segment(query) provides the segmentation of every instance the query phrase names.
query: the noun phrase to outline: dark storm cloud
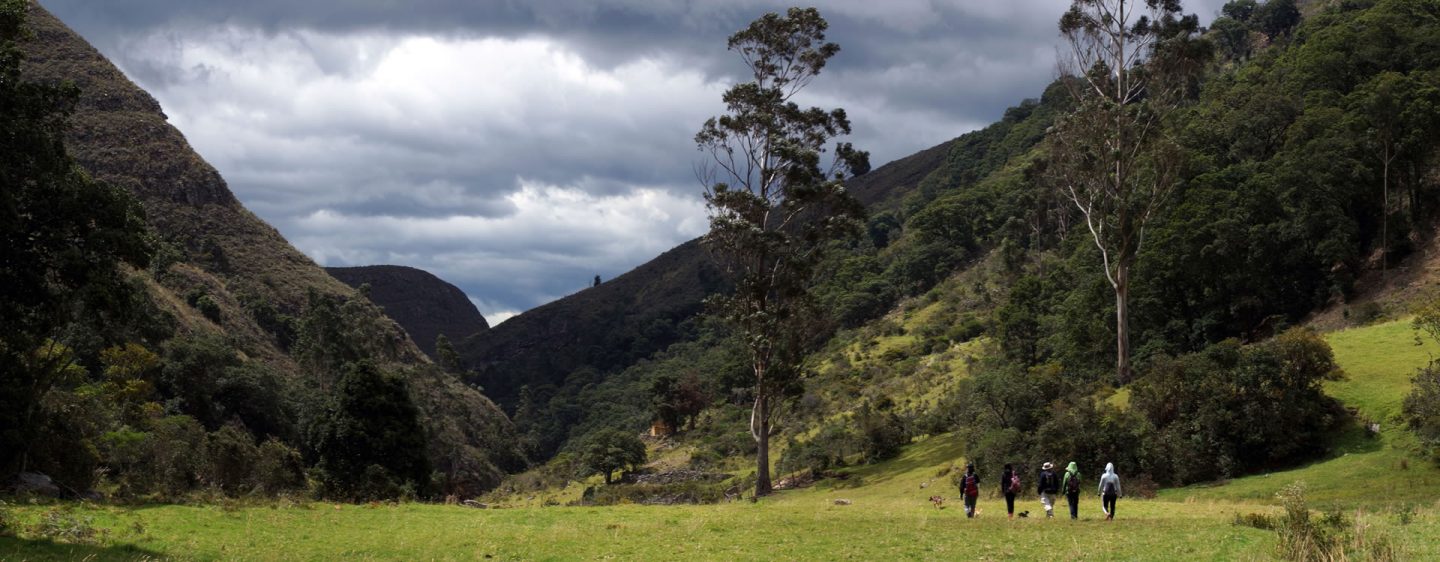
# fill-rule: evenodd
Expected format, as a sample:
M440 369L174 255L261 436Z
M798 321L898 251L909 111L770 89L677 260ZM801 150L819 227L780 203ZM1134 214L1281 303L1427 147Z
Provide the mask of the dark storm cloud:
M704 215L691 165L698 159L691 138L702 121L720 111L719 93L744 70L724 47L725 37L763 12L785 9L778 0L412 1L43 0L44 5L86 37L157 98L200 153L218 167L241 199L310 255L326 265L397 263L425 268L463 287L493 319L572 292L597 273L609 279L704 230ZM802 101L847 110L856 126L851 140L880 165L994 121L1006 107L1038 95L1055 74L1056 20L1068 3L1063 0L955 1L907 0L835 0L818 6L831 23L829 38L844 47ZM1203 15L1214 13L1221 0L1188 4Z

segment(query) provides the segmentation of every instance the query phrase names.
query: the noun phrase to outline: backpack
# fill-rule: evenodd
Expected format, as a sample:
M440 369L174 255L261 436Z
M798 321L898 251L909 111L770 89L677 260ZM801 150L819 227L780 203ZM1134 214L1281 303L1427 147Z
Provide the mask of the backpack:
M1021 481L1018 472L1012 472L1009 484L1009 492L1013 494L1018 494L1021 490Z
M1114 481L1105 481L1103 493L1105 495L1116 495L1116 487Z
M977 477L973 475L966 475L964 481L964 492L966 496L974 497L979 495L977 481Z
M1067 494L1078 494L1080 490L1079 474L1070 474L1066 481L1066 490Z

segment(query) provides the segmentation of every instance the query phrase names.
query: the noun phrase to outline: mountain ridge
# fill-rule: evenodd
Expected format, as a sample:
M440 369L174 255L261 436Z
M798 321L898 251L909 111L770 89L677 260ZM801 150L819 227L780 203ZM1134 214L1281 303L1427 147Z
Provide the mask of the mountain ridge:
M377 304L408 333L417 346L433 359L437 359L436 344L438 336L444 335L453 343L487 331L490 327L486 320L461 289L426 271L413 267L394 265L374 265L350 267L326 267L324 271L356 290L368 285L367 297Z

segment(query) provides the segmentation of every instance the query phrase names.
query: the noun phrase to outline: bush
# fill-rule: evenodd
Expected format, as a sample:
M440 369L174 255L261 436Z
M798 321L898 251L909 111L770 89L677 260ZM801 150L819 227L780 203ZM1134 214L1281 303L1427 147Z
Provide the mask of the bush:
M808 469L815 474L822 474L832 468L845 465L845 457L864 451L864 447L857 435L843 423L824 426L810 439L803 442L792 440L782 453L777 466L778 471L783 474L793 473Z
M670 484L634 484L612 485L588 488L578 503L582 505L591 505L602 506L632 504L657 505L700 504L714 504L725 500L725 490L735 484L730 481L713 482L709 481L687 481Z
M1352 521L1339 511L1328 513L1316 518L1309 508L1305 496L1304 482L1297 482L1284 488L1276 496L1286 511L1283 515L1265 520L1256 515L1247 516L1247 525L1259 527L1262 522L1280 534L1276 552L1280 558L1301 562L1356 559L1364 560L1387 561L1396 559L1395 551L1388 537L1357 520Z
M298 451L273 438L260 445L258 449L251 484L254 490L264 494L275 495L304 488L305 484L303 461Z
M887 399L882 399L878 404L864 404L858 414L861 437L861 451L866 463L874 463L893 458L899 454L903 446L910 442L911 436L906 423L890 409L894 406Z
M615 429L604 429L588 435L580 441L579 447L581 464L590 474L603 474L606 484L610 484L614 471L624 468L632 470L646 462L646 446L635 434Z
M27 530L32 537L60 542L76 544L96 544L105 532L94 528L94 517L84 516L76 516L70 506L52 508L41 514L38 522L30 526Z
M252 471L258 459L258 449L254 444L252 436L240 425L231 423L210 434L206 441L205 451L207 460L207 480L228 495L238 495L246 491L252 479Z
M1402 418L1411 430L1416 434L1423 446L1430 450L1433 459L1440 464L1440 362L1433 362L1418 371L1412 380L1412 391L1405 397L1402 407Z
M708 470L718 468L724 458L710 450L704 449L698 449L692 452L687 464L692 470Z

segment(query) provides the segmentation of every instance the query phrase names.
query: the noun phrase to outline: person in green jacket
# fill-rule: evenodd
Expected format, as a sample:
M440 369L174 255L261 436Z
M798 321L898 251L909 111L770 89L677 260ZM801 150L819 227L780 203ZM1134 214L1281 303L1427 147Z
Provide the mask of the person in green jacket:
M1063 477L1061 488L1067 499L1072 520L1078 518L1078 506L1080 494L1080 476L1077 463L1072 461L1068 466Z

